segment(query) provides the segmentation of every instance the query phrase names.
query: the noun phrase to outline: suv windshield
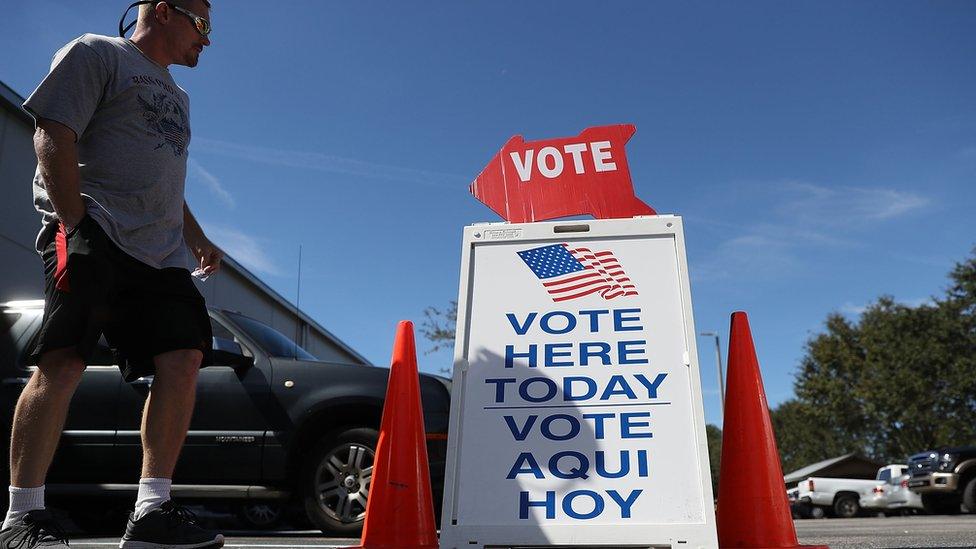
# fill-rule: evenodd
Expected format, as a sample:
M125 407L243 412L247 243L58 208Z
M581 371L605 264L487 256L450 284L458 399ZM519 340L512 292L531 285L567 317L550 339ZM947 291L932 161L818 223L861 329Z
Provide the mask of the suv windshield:
M270 356L306 360L319 360L315 356L296 344L293 340L267 325L258 321L236 313L224 312L227 316L261 346Z

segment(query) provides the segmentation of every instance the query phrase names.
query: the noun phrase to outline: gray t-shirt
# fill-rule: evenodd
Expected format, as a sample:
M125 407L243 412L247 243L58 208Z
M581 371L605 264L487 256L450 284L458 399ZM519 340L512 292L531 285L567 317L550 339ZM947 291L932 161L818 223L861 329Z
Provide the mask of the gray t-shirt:
M183 215L187 152L190 136L188 95L173 80L168 70L149 58L127 39L86 34L64 46L55 56L49 73L23 105L36 118L50 119L65 125L76 132L80 175L80 189L90 215L122 250L142 262L155 268L174 267L188 268L183 236ZM57 219L38 168L33 181L34 204L42 216L42 228L37 240L38 252L57 226Z

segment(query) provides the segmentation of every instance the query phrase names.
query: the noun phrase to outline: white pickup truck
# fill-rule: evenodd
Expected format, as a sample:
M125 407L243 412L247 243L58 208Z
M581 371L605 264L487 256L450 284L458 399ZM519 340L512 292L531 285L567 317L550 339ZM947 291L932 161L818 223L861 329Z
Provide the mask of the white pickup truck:
M879 481L885 481L895 475L899 476L907 470L907 466L903 464L891 464L879 469L874 479L855 479L812 477L800 482L797 486L798 491L796 498L798 504L822 509L832 516L844 518L856 517L861 511L860 501L862 497L872 494Z

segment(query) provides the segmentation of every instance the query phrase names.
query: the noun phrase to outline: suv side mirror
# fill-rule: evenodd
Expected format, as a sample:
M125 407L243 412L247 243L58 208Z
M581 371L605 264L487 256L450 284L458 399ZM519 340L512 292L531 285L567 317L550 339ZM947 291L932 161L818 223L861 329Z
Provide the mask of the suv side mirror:
M212 342L214 365L225 365L233 367L235 369L242 368L246 369L254 365L254 361L252 357L245 356L239 343L229 339L217 337L213 337Z

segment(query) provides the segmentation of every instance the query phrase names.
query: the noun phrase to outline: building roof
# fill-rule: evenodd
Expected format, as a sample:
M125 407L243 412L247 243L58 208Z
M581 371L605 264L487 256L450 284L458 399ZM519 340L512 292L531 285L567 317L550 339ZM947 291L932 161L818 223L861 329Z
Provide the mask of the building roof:
M338 346L364 364L374 366L371 362L318 323L254 275L230 256L225 255L222 262L225 266L230 267L249 282L254 285L307 324L313 329L319 332Z
M250 272L230 256L225 255L223 259L224 266L228 267L239 274L246 280L304 322L311 328L317 331L340 348L364 364L374 366L371 362L298 308ZM33 118L22 106L25 99L0 80L0 103L8 110L33 127L34 123Z
M843 455L818 462L784 475L784 482L787 484L793 484L801 481L820 472L849 461L859 461L876 469L884 465L860 456L854 453L849 453Z
M24 99L16 92L10 88L0 80L0 101L13 113L24 121L32 126L34 125L33 117L22 107Z

